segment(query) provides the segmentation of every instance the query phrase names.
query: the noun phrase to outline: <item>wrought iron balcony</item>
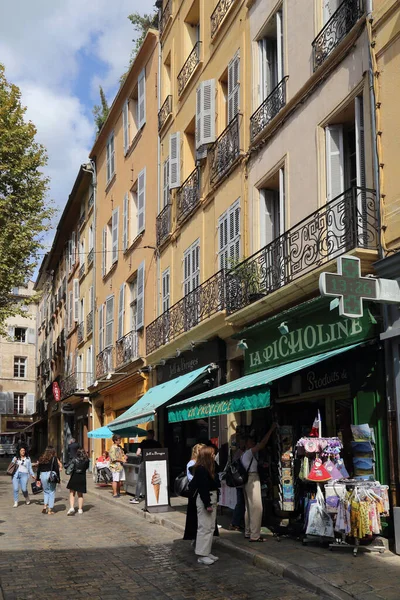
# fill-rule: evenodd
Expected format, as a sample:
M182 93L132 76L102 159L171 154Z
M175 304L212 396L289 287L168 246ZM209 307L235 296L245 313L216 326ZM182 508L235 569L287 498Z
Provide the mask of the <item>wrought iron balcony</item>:
M199 40L194 46L186 61L178 75L178 94L181 95L192 75L200 61L200 55L201 43Z
M172 14L172 0L168 0L168 1L163 10L159 20L159 29L160 35L161 37L165 29L167 23Z
M146 328L146 349L147 355L175 338L179 335L191 329L201 322L218 312L224 310L225 306L225 272L221 270L196 288L162 314Z
M114 359L115 351L114 346L110 346L106 348L96 356L96 378L100 378L109 373L114 371Z
M220 180L229 170L239 155L240 151L239 128L239 114L234 117L226 128L213 144L209 153L210 159L210 176L211 184L213 184Z
M219 28L222 22L233 4L234 4L235 0L220 0L217 5L210 17L211 23L211 37L213 37Z
M280 83L276 86L250 118L250 138L252 142L257 135L267 126L286 104L286 83L289 76L285 76Z
M158 131L160 131L164 125L168 117L172 112L172 95L168 95L166 99L160 109L158 113Z
M79 271L79 279L81 279L85 274L85 263L84 263L80 266Z
M116 342L116 368L118 368L129 362L138 358L138 335L136 331L131 331L123 337Z
M68 376L60 382L61 400L64 400L69 397L72 396L78 392L84 391L85 387L84 381L85 379L85 372L75 372Z
M88 256L88 267L93 263L94 255L94 248L93 248L89 251Z
M89 197L88 202L88 212L90 211L94 204L94 192L92 191Z
M378 235L375 205L375 190L353 187L323 206L256 253L226 273L226 288L227 312L230 314L275 291L285 285L311 272L325 263L355 248L378 249Z
M87 334L91 333L93 330L93 310L87 314L86 321L86 328Z
M200 175L199 169L195 168L193 172L189 176L178 190L177 195L177 219L178 223L182 222L196 207L198 205L200 198L200 187L199 183Z
M83 321L79 323L77 327L77 343L79 344L83 341L84 337L84 323Z
M79 219L78 224L78 228L81 229L86 219L86 215L84 211L80 216Z
M172 204L167 204L161 212L157 215L156 220L156 242L157 246L160 246L171 232Z
M340 5L312 43L314 64L314 71L320 66L350 31L361 16L362 16L364 11L363 0L344 0Z

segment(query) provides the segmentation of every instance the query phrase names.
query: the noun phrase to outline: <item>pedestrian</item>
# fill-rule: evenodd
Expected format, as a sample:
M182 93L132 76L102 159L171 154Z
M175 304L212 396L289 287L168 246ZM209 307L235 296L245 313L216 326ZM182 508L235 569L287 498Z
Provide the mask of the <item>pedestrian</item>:
M14 500L14 508L18 507L19 488L20 488L25 499L26 504L29 505L30 501L27 489L27 486L29 475L35 480L35 476L32 467L32 463L29 457L27 449L24 445L21 445L12 461L14 464L17 463L18 467L12 479Z
M80 446L78 442L76 442L75 438L71 438L68 444L68 458L70 462L75 457Z
M67 513L67 516L71 516L75 514L75 510L74 506L75 502L75 493L78 497L78 514L83 514L83 494L87 493L86 480L86 472L89 466L89 459L86 451L82 448L78 448L76 455L71 461L65 473L70 476L70 478L66 488L70 490L69 498L70 504L70 508Z
M44 494L44 506L42 510L42 514L54 515L53 507L54 509L56 485L60 482L60 476L59 461L56 455L56 449L52 446L48 446L38 462L38 467L36 475L37 484L42 486Z
M245 440L245 445L246 449L241 458L242 463L248 474L248 478L247 482L244 486L245 512L245 536L251 542L264 542L264 538L261 535L262 515L263 511L260 478L258 472L258 454L267 444L272 433L276 427L275 422L264 436L257 444L253 436L247 436Z
M141 461L139 465L138 479L136 486L136 493L135 497L131 498L130 501L131 504L138 504L140 500L144 495L145 485L144 460L143 459L143 450L147 449L160 448L162 447L160 442L155 439L155 433L153 429L147 429L146 439L140 443L136 453L137 456L141 457Z
M112 483L113 494L113 498L118 498L122 495L120 494L121 486L121 482L125 481L125 473L123 465L126 461L126 456L121 446L121 438L118 434L114 434L112 438L113 444L110 449L109 452L110 463L109 467L112 473L113 480Z
M233 511L232 520L231 524L229 526L229 530L234 531L238 531L243 530L244 526L245 512L245 505L244 492L243 487L236 487L236 503L235 507ZM242 456L246 448L244 438L237 435L236 438L237 449L232 458L232 462L239 460Z
M211 565L218 560L217 556L211 554L213 535L215 527L218 496L218 490L220 486L220 482L215 467L215 450L211 447L200 448L196 462L193 468L193 478L190 484L190 488L196 497L197 519L197 531L195 549L195 553L198 557L198 563L207 565Z
M197 516L196 499L190 494L188 501L186 517L185 530L183 540L195 540L197 531ZM205 444L200 443L193 446L192 451L191 458L186 467L186 472L189 484L193 478L192 469L196 462L198 457L199 452L201 448L205 447Z

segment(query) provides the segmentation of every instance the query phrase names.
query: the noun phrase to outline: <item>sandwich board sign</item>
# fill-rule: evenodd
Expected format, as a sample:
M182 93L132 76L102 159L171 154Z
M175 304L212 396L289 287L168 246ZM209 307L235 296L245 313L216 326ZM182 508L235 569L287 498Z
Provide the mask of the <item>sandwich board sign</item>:
M164 448L155 448L151 449L144 449L143 452L145 476L146 506L146 510L151 513L166 512L170 510L168 488L168 449Z

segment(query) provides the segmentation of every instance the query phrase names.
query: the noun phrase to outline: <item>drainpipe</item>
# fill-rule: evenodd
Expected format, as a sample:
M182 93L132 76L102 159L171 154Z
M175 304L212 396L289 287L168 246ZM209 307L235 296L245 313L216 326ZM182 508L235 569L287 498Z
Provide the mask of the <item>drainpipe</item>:
M160 188L161 182L161 149L160 134L157 137L157 214L160 214L161 206ZM161 269L159 253L157 249L156 253L156 316L160 315L160 269ZM159 38L158 40L158 77L157 75L158 99L157 105L159 111L161 107L161 66L162 62L161 49L161 43Z

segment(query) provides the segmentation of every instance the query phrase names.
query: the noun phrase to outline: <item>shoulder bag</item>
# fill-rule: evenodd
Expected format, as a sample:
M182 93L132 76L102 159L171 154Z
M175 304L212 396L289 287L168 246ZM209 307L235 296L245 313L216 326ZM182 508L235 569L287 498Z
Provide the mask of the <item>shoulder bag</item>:
M75 462L73 458L70 463L67 466L65 470L66 475L72 475L75 470Z
M13 477L18 469L18 465L16 461L12 461L7 468L6 473L8 475L12 477Z
M225 482L228 487L241 487L247 483L249 471L254 458L254 455L250 462L248 469L246 470L242 462L241 457L233 461L227 468L225 474Z
M181 474L177 476L174 482L174 491L177 496L179 496L189 498L190 494L189 487L189 483L187 475L184 471Z
M48 482L51 483L60 483L60 479L59 474L55 471L53 469L54 461L54 457L53 457L51 465L50 474L49 472Z

